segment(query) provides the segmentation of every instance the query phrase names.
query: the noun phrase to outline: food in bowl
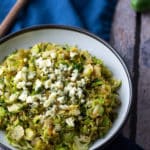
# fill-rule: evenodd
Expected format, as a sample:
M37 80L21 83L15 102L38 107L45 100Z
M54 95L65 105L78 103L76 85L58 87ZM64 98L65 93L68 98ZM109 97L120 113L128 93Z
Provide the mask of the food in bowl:
M117 115L117 110L120 104L119 96L116 92L120 86L121 82L115 79L114 78L111 72L104 64L101 60L93 56L86 51L82 50L75 46L61 45L50 43L39 43L27 50L23 49L20 49L11 54L1 63L0 70L0 129L5 130L8 141L15 147L22 150L28 150L32 149L39 150L45 150L49 149L54 150L87 150L92 142L99 138L105 136L111 127Z

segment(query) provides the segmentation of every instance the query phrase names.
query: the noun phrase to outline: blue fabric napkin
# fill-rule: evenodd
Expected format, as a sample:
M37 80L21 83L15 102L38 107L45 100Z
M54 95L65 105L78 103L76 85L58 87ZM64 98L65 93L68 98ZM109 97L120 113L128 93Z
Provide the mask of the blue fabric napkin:
M42 24L59 24L64 25L75 26L83 28L95 34L108 41L109 39L110 32L113 14L116 3L117 0L29 0L29 2L27 6L21 11L13 27L12 27L10 32L14 32L26 27ZM16 1L17 0L0 0L0 24L4 18L12 7Z

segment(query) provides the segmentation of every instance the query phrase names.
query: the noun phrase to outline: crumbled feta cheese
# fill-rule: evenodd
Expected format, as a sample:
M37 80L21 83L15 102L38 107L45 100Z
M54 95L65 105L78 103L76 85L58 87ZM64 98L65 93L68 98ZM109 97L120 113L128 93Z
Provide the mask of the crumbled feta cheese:
M42 57L44 58L48 58L46 57L50 56L50 51L46 51L42 53Z
M74 118L70 117L71 118L68 118L65 120L68 126L73 127L75 126L74 122Z
M62 64L59 65L60 70L65 71L69 70L68 69L66 65Z
M46 66L45 61L41 58L43 57L39 57L36 61L36 63L39 67L40 68L44 68Z
M76 88L74 87L70 89L69 94L70 97L74 96L76 92Z
M36 73L32 71L31 73L31 70L28 74L28 79L30 80L34 79L34 78L36 74Z
M32 96L34 100L34 101L39 100L41 100L42 96L41 94L37 94Z
M85 101L84 99L81 99L81 102L82 104L86 102Z
M69 106L67 105L59 105L59 108L63 110L65 110L69 108Z
M28 96L26 100L27 103L33 103L34 100L33 96Z
M26 90L24 90L18 98L22 101L26 101L26 100L28 96L28 91Z
M85 79L81 79L81 84L83 87L86 83Z
M3 93L0 89L0 96L4 94Z
M45 115L46 117L49 116L55 116L57 108L56 104L55 106L54 104L52 108L49 108L51 109L47 111Z
M75 96L72 96L70 99L72 103L75 103L76 99Z
M46 67L51 67L52 65L52 63L50 59L46 59L48 60L45 60Z
M57 95L57 93L53 92L53 94L52 92L48 98L49 99L45 101L43 105L43 106L47 108L48 107L55 102Z
M77 91L77 95L80 99L83 98L83 90L80 88L78 88Z
M44 74L48 74L49 70L46 66L45 68L42 69L42 73L41 76L44 72Z
M77 79L78 75L78 70L76 68L75 71L74 69L71 77L71 81L75 81Z
M41 102L43 102L47 100L47 97L45 96L41 96L41 100L40 98Z
M71 66L69 66L68 69L68 71L71 71L73 67Z
M5 92L4 95L6 98L9 98L10 95L9 92Z
M22 82L18 82L16 86L18 90L19 89L25 89L26 83L25 81L20 81Z
M27 58L24 58L23 61L26 62L27 62Z
M57 95L56 93L52 93L49 97L48 100L45 101L43 105L43 106L47 108L48 107L52 104L53 104Z
M40 66L38 67L42 69L43 68L47 67L51 67L53 65L50 59L45 59L47 60L43 59L42 58L43 57L38 58L36 61L36 65Z
M49 76L51 80L55 80L56 78L55 74L53 73L49 75Z
M55 59L57 55L56 56L56 52L52 51L50 54L51 58L54 59Z
M35 82L35 91L37 91L42 85L42 83L38 78Z
M58 102L63 103L65 99L65 97L63 96L59 97L57 99Z
M35 94L37 95L28 96L26 100L27 103L31 103L34 104L37 100L41 100L41 95L39 94ZM37 105L36 103L35 105Z
M0 75L2 75L4 71L4 67L2 66L0 66Z
M27 86L31 86L32 84L32 82L27 82L26 84Z
M57 93L53 92L54 93L51 93L48 99L53 100L55 100L57 96Z
M16 93L11 95L10 94L9 100L10 102L14 102L18 97L18 94Z
M75 76L73 76L69 79L74 82L75 80L76 82L77 77Z
M72 114L76 116L80 115L80 110L79 109L75 109Z
M86 84L85 78L84 80L83 77L80 81L79 86L84 87Z
M46 89L50 88L51 82L50 78L48 81L47 79L44 83L44 85L45 89Z
M45 115L46 117L51 115L51 110L47 110L49 111L46 111Z
M62 96L64 96L64 91L60 89L61 90L57 90L57 95Z
M22 70L22 72L25 72L23 73L27 72L28 68L27 67L23 67Z
M39 105L39 103L37 102L33 102L32 105L32 107L38 107Z
M4 88L4 84L0 83L0 89L3 89Z
M14 104L13 104L7 107L8 111L11 112L17 112L21 109L22 105L20 103L16 103Z
M61 81L57 81L56 83L55 81L55 87L61 89L63 88L63 83Z
M70 52L70 57L73 58L78 54L75 52Z
M54 71L56 75L60 75L61 74L61 70L57 69L54 70Z
M26 80L26 73L22 71L19 71L14 78L14 82L16 83L20 81L21 80Z

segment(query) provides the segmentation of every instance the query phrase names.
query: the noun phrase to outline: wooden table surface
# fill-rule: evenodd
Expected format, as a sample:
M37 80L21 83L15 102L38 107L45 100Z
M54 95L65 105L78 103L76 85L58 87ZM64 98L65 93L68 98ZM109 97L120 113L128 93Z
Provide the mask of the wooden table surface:
M112 29L111 35L111 39L110 43L119 53L123 58L128 67L132 77L133 87L133 105L132 109L131 114L123 130L124 135L135 141L140 145L146 150L150 150L150 13L137 13L132 10L130 4L130 0L119 0L118 3L115 14Z

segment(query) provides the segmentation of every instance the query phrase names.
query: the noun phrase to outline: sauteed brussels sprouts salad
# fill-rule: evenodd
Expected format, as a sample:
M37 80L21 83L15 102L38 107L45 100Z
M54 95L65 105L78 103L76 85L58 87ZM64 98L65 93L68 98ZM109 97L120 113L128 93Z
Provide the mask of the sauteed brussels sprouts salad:
M61 45L50 43L39 43L28 49L20 49L9 55L0 65L0 129L6 131L7 138L11 145L21 150L87 150L92 142L99 138L102 138L110 129L117 114L117 108L119 107L120 101L117 92L121 82L113 78L113 75L100 59L93 56L86 51L82 50L75 46Z

